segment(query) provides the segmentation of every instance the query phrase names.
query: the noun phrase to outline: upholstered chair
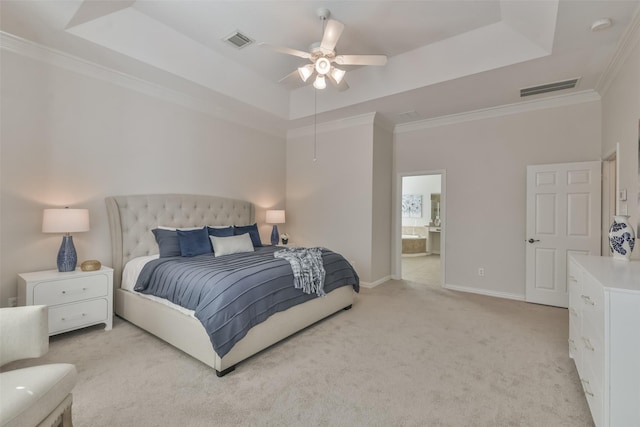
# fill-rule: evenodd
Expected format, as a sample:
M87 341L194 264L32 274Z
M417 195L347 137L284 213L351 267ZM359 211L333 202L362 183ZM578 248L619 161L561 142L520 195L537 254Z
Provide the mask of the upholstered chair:
M72 426L71 410L72 400L71 392L76 383L77 373L74 364L47 364L5 371L0 374L0 427L31 427ZM48 315L47 306L41 305L0 309L0 366L16 360L39 357L47 353L49 344L48 329Z

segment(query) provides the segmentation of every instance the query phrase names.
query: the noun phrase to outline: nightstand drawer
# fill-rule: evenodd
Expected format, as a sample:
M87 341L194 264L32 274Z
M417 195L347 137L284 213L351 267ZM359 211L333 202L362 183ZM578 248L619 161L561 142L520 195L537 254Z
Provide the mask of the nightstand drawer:
M50 306L100 297L108 295L109 279L106 275L95 275L87 276L83 275L74 277L64 278L36 284L33 290L33 304L44 304Z
M82 327L104 322L108 317L108 302L106 298L59 306L49 307L49 334L53 334Z

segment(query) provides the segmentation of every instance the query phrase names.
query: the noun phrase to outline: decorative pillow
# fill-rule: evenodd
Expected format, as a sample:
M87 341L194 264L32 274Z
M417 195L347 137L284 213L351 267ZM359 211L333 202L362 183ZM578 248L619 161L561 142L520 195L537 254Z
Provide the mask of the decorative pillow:
M252 243L254 247L261 247L263 246L261 242L260 236L258 231L257 224L254 224L246 226L234 226L234 235L240 235L248 233L251 239Z
M254 247L251 239L249 233L244 233L244 234L227 237L223 237L209 236L210 239L213 246L214 252L216 257L229 254L248 252L254 252Z
M214 227L208 226L208 232L209 236L224 237L234 236L234 230L232 226L224 227Z
M186 257L190 257L203 254L210 253L212 252L211 244L208 237L207 227L204 227L199 229L186 231L179 229L176 231L180 248L181 256Z
M181 252L177 234L177 232L175 231L158 228L152 230L159 248L159 255L161 258L166 257L180 256Z

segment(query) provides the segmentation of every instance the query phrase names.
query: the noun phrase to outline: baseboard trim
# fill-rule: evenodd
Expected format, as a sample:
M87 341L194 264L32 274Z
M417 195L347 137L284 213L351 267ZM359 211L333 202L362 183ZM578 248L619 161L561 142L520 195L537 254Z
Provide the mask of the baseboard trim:
M445 284L443 287L449 290L478 294L488 296L501 298L520 301L525 301L525 294L515 294L495 291L484 289L473 288L462 286L457 285Z
M390 280L392 280L392 276L389 275L382 278L373 282L360 282L360 286L366 288L374 288Z

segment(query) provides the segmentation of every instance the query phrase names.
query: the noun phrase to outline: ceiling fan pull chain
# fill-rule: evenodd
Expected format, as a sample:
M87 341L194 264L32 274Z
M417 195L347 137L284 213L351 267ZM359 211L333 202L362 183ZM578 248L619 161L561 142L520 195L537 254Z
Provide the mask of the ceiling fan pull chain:
M317 158L316 154L317 152L317 91L318 91L314 86L314 135L313 156L313 162L316 162Z

